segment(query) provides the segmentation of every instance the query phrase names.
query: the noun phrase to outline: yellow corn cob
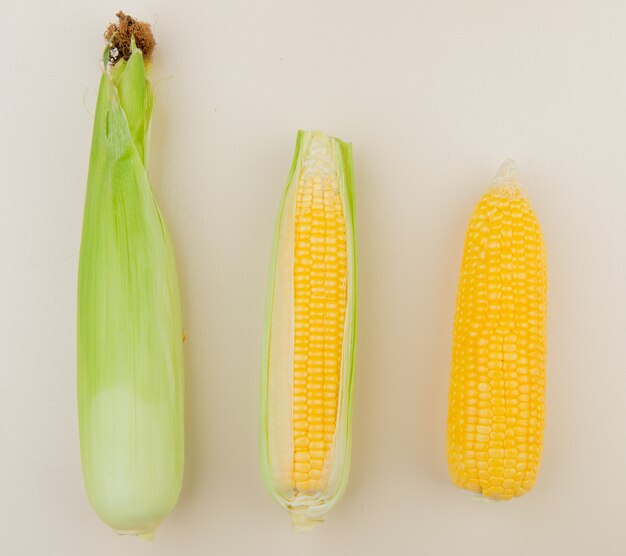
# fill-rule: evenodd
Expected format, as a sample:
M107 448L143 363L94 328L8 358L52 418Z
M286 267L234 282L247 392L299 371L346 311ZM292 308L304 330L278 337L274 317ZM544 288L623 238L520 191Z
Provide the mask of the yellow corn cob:
M545 373L546 267L545 250L540 226L527 199L520 191L516 167L512 161L506 161L499 170L494 183L475 208L467 232L459 285L454 326L453 357L449 402L447 447L449 468L453 482L460 487L496 499L509 499L523 494L532 488L538 471L543 441Z
M342 494L347 481L350 447L350 412L354 355L356 304L356 278L351 145L318 132L299 132L295 156L279 214L273 259L266 341L261 378L261 469L269 491L279 503L289 511L296 529L308 529L323 519Z
M309 159L310 165L304 168L299 178L296 196L294 271L294 307L295 311L294 342L293 419L294 460L292 480L295 490L309 495L326 486L329 469L323 465L332 450L337 414L337 400L346 305L346 285L347 261L345 221L337 178L328 158L328 152L320 148L316 156Z

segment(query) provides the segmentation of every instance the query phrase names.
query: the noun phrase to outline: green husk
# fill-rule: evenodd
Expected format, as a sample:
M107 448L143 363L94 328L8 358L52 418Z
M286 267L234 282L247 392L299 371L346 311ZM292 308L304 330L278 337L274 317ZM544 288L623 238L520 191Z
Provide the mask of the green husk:
M315 524L324 520L327 513L341 498L346 488L349 473L351 446L352 404L357 328L357 255L355 229L354 182L351 144L315 131L310 131L298 131L294 156L280 205L275 230L270 266L270 274L260 384L260 467L264 484L274 499L290 513L294 530L301 531L311 529ZM271 375L275 361L270 360L272 335L285 332L273 330L273 321L279 286L280 251L285 249L283 232L293 227L292 205L302 162L314 136L323 137L328 141L334 154L334 167L341 184L340 192L346 223L348 266L348 294L344 334L337 432L334 460L327 490L314 499L294 498L279 487L272 473L270 428L268 424L270 408L268 401Z
M90 502L101 519L118 532L151 538L162 520L176 504L182 484L184 455L183 420L183 361L181 308L174 254L168 232L151 189L146 170L148 159L153 96L142 54L133 42L129 61L121 60L102 74L95 117L85 205L78 280L78 361L77 384L81 455L85 485Z

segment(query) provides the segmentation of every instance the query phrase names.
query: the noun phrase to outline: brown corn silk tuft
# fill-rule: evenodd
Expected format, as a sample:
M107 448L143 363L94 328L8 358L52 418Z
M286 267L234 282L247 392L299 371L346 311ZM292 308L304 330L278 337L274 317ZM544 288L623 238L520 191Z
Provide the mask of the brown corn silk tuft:
M135 19L131 16L127 15L121 11L116 14L118 18L118 23L111 23L105 32L104 36L110 46L109 57L109 62L112 66L121 59L128 60L131 54L131 40L134 36L136 46L142 53L145 62L150 62L156 43L151 28L150 24Z

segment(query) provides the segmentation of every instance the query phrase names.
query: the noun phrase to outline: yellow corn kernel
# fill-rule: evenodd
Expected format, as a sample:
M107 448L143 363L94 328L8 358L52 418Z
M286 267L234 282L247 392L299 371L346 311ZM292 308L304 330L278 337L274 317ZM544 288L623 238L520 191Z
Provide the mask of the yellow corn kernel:
M453 340L453 355L449 402L447 442L448 463L452 479L457 486L496 499L506 499L525 494L535 483L542 449L544 422L546 294L547 281L545 249L540 226L527 198L521 193L515 164L508 160L502 165L494 183L475 208L467 232L458 291Z

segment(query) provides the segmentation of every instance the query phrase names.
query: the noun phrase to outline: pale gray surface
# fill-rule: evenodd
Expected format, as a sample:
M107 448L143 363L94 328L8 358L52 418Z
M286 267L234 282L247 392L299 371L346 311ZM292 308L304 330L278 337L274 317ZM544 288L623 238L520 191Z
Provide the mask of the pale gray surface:
M4 367L0 373L0 552L7 555L336 554L511 555L621 555L626 553L626 404L626 284L626 6L623 2L467 1L426 2L282 1L24 2L2 0L0 22L3 51L0 87L0 167L3 171L0 210L0 350ZM150 545L111 533L89 508L80 471L75 394L75 317L76 277L85 185L104 27L119 8L154 23L158 45L154 65L156 98L150 168L153 184L176 245L187 330L187 468L181 500ZM316 127L354 143L360 270L360 308L352 474L346 495L323 526L308 535L291 534L288 518L263 490L257 465L258 377L268 264L274 220L298 129ZM536 489L523 499L497 504L477 502L449 484L445 455L445 425L453 311L464 231L474 204L505 157L517 159L547 239L549 262L549 336L547 426L544 459Z

